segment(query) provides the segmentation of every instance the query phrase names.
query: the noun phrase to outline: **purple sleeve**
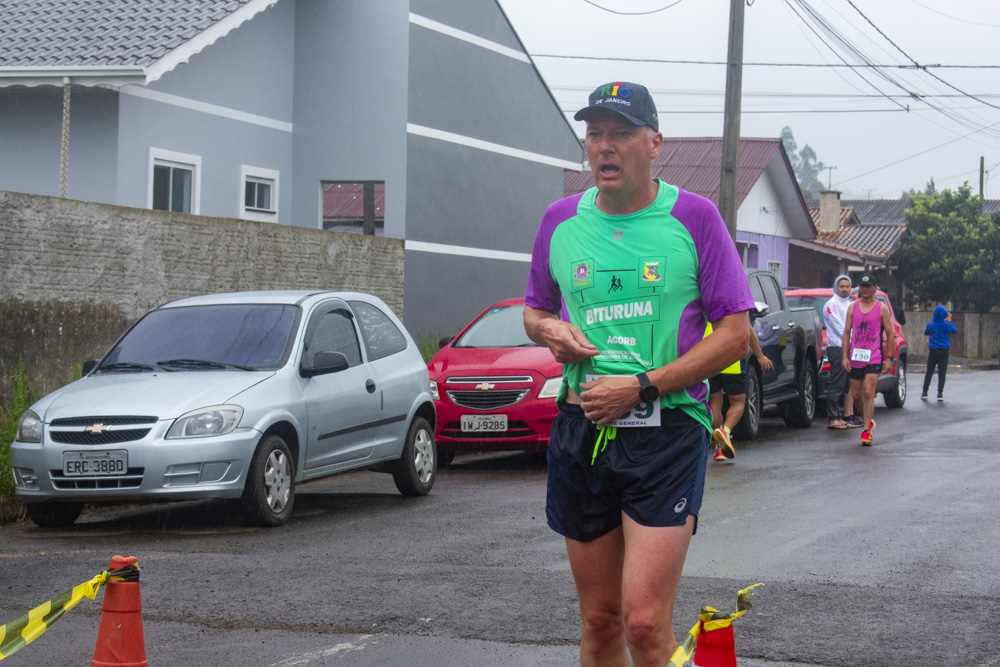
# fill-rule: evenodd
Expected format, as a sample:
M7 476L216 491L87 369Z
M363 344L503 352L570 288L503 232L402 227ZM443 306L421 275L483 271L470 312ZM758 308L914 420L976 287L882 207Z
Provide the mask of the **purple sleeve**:
M687 229L695 244L699 265L698 281L703 308L709 321L716 321L725 316L753 309L754 305L747 278L734 243L718 210L710 200L681 189L672 213Z
M563 309L561 295L558 285L551 274L549 263L551 239L557 226L564 221L576 215L578 203L584 193L581 193L556 201L546 210L538 229L533 247L531 265L525 295L525 303L530 307L554 313L560 313Z

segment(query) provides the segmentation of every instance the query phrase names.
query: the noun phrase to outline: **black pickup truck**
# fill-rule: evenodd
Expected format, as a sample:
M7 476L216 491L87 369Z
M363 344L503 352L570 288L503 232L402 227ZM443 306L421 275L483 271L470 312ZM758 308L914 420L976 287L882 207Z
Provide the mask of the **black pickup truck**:
M756 309L749 311L750 320L763 352L773 363L773 370L763 372L751 350L747 358L746 369L747 399L744 415L732 433L738 440L751 440L756 438L763 409L767 406L777 406L788 426L809 427L815 414L817 402L817 375L823 351L822 342L822 324L815 310L809 307L789 308L784 293L772 272L760 269L746 269Z

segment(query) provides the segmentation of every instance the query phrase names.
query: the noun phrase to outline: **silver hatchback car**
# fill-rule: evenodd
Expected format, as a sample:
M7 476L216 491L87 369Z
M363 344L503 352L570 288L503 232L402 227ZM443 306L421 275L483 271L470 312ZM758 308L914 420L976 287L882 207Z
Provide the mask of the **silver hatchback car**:
M297 483L369 466L392 474L399 492L412 497L429 493L436 477L435 411L429 391L428 371L415 344L391 310L379 298L363 293L318 291L263 291L189 297L155 308L134 324L99 362L87 362L83 378L44 397L22 415L9 453L17 497L26 504L28 516L41 527L73 524L85 503L187 500L213 498L237 500L244 515L255 525L278 526L290 517Z

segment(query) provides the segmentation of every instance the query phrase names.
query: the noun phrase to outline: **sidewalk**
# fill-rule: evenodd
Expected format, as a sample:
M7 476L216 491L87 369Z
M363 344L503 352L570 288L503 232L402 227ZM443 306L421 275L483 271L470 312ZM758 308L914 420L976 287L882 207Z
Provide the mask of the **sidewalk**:
M961 373L988 370L1000 370L1000 363L997 359L983 360L949 356L948 373ZM913 354L908 356L907 370L912 374L922 369L926 369L927 359L927 355L921 355Z

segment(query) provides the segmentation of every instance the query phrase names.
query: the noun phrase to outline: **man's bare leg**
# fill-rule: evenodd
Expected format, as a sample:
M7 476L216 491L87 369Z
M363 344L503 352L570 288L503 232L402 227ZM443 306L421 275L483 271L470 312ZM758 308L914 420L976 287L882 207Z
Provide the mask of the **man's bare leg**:
M663 528L644 527L624 515L625 555L623 581L623 612L628 646L635 667L663 667L675 651L678 645L672 626L673 607L686 555L693 531L695 518L689 515L685 525Z
M577 591L583 627L580 648L580 663L582 667L629 667L622 611L622 594L621 579L617 574L622 572L625 546L622 527L587 543L566 538L567 551Z

